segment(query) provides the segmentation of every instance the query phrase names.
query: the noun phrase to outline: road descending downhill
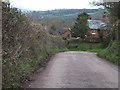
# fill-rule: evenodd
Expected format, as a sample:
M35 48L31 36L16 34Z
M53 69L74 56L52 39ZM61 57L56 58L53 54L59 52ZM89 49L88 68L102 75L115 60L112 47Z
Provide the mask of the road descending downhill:
M118 69L117 65L115 65L106 61L101 59L102 58L97 57L96 53L87 52L69 51L67 52L65 52L59 53L53 56L44 69L35 75L34 76L34 80L29 82L25 87L30 88L118 88Z

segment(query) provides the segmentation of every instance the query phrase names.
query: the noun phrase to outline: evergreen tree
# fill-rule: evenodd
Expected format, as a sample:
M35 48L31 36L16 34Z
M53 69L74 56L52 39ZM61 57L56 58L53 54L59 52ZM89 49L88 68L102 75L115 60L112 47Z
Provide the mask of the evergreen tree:
M74 33L76 38L77 37L82 37L80 38L84 39L86 34L87 34L87 28L88 30L87 23L87 19L89 15L86 13L81 13L83 14L79 14L76 21L74 26L72 30Z

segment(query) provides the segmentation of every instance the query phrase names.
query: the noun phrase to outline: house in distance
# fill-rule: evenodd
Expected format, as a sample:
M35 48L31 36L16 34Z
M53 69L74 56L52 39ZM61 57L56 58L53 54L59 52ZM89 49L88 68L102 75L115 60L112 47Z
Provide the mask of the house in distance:
M59 30L60 29L56 30L59 36L60 35L61 35L63 39L71 39L72 34L71 29L72 28L62 28Z
M103 15L101 18L101 20L95 20L91 18L93 17L89 16L87 22L88 28L87 41L90 42L100 42L100 38L106 39L107 36L110 30L109 23L109 21L107 17L105 11Z

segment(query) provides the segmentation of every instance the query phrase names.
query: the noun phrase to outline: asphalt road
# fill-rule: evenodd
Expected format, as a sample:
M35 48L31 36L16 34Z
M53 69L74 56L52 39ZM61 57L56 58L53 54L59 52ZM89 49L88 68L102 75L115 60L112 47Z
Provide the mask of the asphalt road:
M118 69L117 65L114 65L96 56L98 55L94 54L96 53L84 52L68 51L70 52L65 52L57 54L53 57L51 59L48 63L45 69L41 72L40 72L33 76L35 80L30 82L29 83L26 87L33 88L118 88Z

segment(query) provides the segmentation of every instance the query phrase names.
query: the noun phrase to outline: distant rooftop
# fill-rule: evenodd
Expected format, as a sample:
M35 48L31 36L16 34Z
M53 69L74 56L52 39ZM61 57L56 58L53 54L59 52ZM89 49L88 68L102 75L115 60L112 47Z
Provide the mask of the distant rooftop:
M107 29L106 26L107 25L100 20L88 20L88 27L91 29Z

